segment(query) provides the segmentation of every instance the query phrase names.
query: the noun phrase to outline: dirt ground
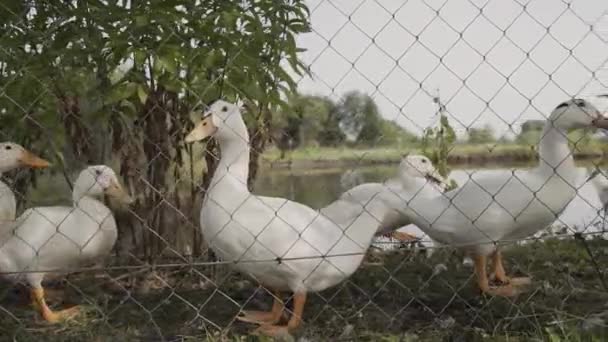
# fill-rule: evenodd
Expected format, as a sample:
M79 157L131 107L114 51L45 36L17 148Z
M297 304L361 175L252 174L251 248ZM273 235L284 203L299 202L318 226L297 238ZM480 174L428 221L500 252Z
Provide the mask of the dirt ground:
M504 252L507 271L515 275L531 275L534 282L520 295L513 299L480 296L475 289L471 267L462 264L460 256L448 249L437 250L429 259L424 254L403 250L369 257L366 262L347 282L321 293L311 294L305 308L304 325L292 340L309 341L427 341L446 340L463 341L486 340L498 341L549 340L554 341L605 340L608 335L608 291L603 283L608 263L608 241L601 239L588 240L586 246L580 241L571 238L562 240L555 239L509 248ZM271 296L253 282L225 268L197 267L195 269L159 270L135 287L124 278L110 284L109 278L83 273L69 277L67 283L57 285L60 295L52 301L54 308L66 307L73 303L83 304L84 313L75 320L57 325L49 325L41 321L17 290L4 284L0 288L0 341L263 341L268 339L248 335L255 326L234 321L240 309L270 309ZM107 274L116 279L121 272Z

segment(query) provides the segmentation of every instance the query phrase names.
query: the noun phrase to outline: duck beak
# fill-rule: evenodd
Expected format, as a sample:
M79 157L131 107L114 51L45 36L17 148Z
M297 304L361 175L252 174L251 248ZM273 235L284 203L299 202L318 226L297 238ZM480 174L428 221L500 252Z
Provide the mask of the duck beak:
M604 116L599 116L599 117L593 120L592 123L593 126L599 128L603 129L608 130L608 118Z
M134 201L134 199L126 193L121 185L115 181L112 181L112 182L109 187L108 186L105 190L105 194L112 197L125 204L132 204Z
M203 140L204 139L215 134L217 130L217 126L213 122L211 114L207 114L201 121L197 123L192 131L186 136L185 141L186 143L190 143Z
M443 176L441 176L436 170L431 173L426 175L425 178L429 181L441 186L444 190L448 188L449 186L448 182L447 182Z
M39 157L31 152L27 150L24 150L18 160L22 165L27 166L33 168L46 168L50 166L51 164L46 160Z
M587 177L587 182L591 180L597 176L597 175L601 173L600 169L596 167L589 175L588 179Z

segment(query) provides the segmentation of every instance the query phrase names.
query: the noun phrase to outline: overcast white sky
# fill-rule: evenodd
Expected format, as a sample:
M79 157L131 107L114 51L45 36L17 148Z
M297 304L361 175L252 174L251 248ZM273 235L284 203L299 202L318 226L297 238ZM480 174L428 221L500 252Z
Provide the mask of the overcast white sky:
M574 1L544 0L308 0L313 32L298 36L299 46L309 49L301 55L313 72L313 78L300 79L299 86L302 92L330 96L336 99L349 90L358 90L372 94L384 117L395 121L416 133L435 122L432 98L438 88L450 115L452 124L460 135L465 134L465 126L491 124L499 136L508 132L510 123L517 132L521 122L530 119L541 119L563 100L574 95L608 92L608 0L578 0Z

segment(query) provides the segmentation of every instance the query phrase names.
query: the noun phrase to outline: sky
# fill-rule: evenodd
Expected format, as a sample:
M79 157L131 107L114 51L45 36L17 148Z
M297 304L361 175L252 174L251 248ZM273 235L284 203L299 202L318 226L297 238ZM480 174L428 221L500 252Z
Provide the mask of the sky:
M298 46L308 49L300 56L310 68L312 76L299 79L299 90L304 93L329 96L337 100L347 91L356 90L368 93L374 98L385 118L396 122L417 134L437 121L436 110L431 98L438 93L446 107L450 121L460 137L465 136L467 127L478 127L489 124L495 129L495 135L511 137L519 131L521 123L530 119L544 119L557 104L570 97L608 92L608 1L602 0L383 0L307 0L311 15L312 32L298 35Z

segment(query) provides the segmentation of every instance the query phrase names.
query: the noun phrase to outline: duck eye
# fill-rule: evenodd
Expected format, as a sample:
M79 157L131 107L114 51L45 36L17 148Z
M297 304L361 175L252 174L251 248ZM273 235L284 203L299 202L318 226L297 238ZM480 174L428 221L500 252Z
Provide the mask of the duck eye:
M6 147L5 145L5 150L11 150L12 148L12 146L8 145Z
M427 160L426 159L422 159L422 163L427 163Z
M100 176L102 174L101 170L98 169L96 170L95 171L96 176Z
M203 123L203 126L206 126L207 124L207 123L205 120Z
M223 106L222 109L223 112L227 112L228 111L228 107L227 106Z

